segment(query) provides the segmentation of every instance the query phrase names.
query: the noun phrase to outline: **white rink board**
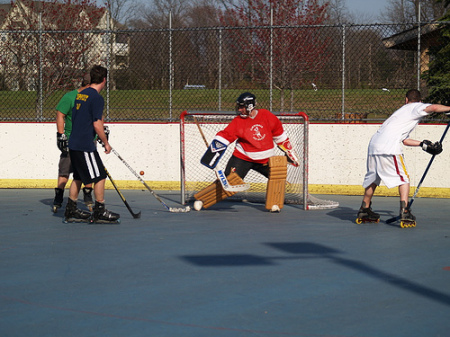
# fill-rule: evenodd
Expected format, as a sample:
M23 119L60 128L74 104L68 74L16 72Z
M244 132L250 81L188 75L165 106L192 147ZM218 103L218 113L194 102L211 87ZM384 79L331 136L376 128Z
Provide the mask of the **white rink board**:
M309 184L330 185L361 185L365 172L367 146L371 136L378 129L379 125L365 124L311 124L309 131ZM165 124L120 124L108 123L111 133L110 138L111 144L136 172L145 171L144 179L151 181L180 182L180 128L178 123ZM56 146L56 123L0 123L0 151L1 155L0 180L32 179L41 180L56 179L59 151ZM450 178L446 170L450 165L450 134L443 144L444 152L435 158L434 162L422 186L431 187L450 188ZM422 176L431 156L418 148L405 148L405 156L411 180L412 186L416 186ZM105 165L116 181L125 180L136 180L134 176L113 153L108 155L102 154ZM411 135L412 139L438 141L442 135L446 125L419 125ZM199 137L198 154L202 155L206 147Z

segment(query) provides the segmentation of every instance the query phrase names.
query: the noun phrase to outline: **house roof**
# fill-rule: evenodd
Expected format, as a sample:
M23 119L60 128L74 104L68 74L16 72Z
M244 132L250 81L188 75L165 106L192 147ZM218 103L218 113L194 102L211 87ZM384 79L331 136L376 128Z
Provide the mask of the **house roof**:
M54 25L56 29L64 29L71 25L76 20L68 20L68 15L76 15L82 12L89 18L90 27L98 27L100 21L106 12L106 7L87 6L83 6L75 4L70 4L57 2L22 0L16 0L12 7L9 3L2 14L0 14L0 24L2 24L13 7L16 6L21 5L30 10L35 14L42 13L44 21L46 19Z
M392 49L407 50L417 50L418 38L418 27L413 27L413 28L406 30L391 36L382 40L382 41L386 48ZM421 40L429 46L437 44L438 34L435 33L441 28L437 22L421 25L420 30Z

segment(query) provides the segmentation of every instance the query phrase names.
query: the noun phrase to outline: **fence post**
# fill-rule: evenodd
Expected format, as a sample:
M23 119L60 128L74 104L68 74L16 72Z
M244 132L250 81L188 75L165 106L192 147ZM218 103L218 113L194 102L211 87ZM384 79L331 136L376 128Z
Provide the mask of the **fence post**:
M346 26L344 23L342 26L342 99L341 114L343 121L345 118L345 73L346 65L345 61L346 45Z
M36 118L38 122L43 121L43 67L43 59L42 54L43 50L42 45L42 38L43 34L42 29L42 12L40 12L39 15L39 31L38 35L39 39L39 68L38 72L39 76L38 84L39 82L38 99L38 105Z
M107 58L106 62L107 70L106 95L106 121L109 122L110 120L110 86L111 58L111 47L112 49L110 18L110 7L109 5L109 9L107 12L107 17L106 15L107 23L107 31L106 35L107 39L107 47L106 45L107 51L106 58Z
M272 111L273 99L273 9L271 4L270 21L270 71L269 86L270 84L269 110Z
M219 28L219 52L218 77L218 110L221 111L222 101L222 54L222 28Z
M172 12L170 9L169 14L169 120L172 121L172 113L173 103L172 98L173 92L172 94L173 86L173 73L172 44Z
M417 46L418 44L417 55L417 90L420 90L420 82L421 62L421 3L419 0L418 7L418 41Z

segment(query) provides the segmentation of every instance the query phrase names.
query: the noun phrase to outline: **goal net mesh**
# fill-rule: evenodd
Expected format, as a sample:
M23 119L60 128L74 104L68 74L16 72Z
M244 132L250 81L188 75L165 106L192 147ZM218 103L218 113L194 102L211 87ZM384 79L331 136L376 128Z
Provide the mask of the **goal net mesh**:
M215 172L201 164L200 160L215 135L226 127L236 115L234 112L204 112L186 111L181 114L180 123L181 155L181 203L185 204L194 201L194 195L216 180ZM280 119L293 147L300 158L300 167L288 166L286 183L285 204L295 204L302 205L304 209L320 209L335 208L339 205L336 201L325 200L309 195L308 190L308 116L303 113L285 113L276 115ZM259 203L264 203L266 194L267 178L251 169L243 180L250 185L250 189L237 193L228 199L232 200L238 200ZM231 143L217 166L221 168L225 167L234 150L235 143ZM277 148L277 155L285 155L282 151Z

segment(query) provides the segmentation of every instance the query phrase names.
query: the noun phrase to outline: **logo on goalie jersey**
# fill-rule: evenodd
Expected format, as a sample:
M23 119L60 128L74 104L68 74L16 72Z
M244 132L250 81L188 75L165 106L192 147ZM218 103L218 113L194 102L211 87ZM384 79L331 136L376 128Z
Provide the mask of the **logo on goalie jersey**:
M253 133L253 139L257 140L258 141L262 141L266 136L266 135L261 133L263 128L263 126L259 124L254 124L250 129Z

